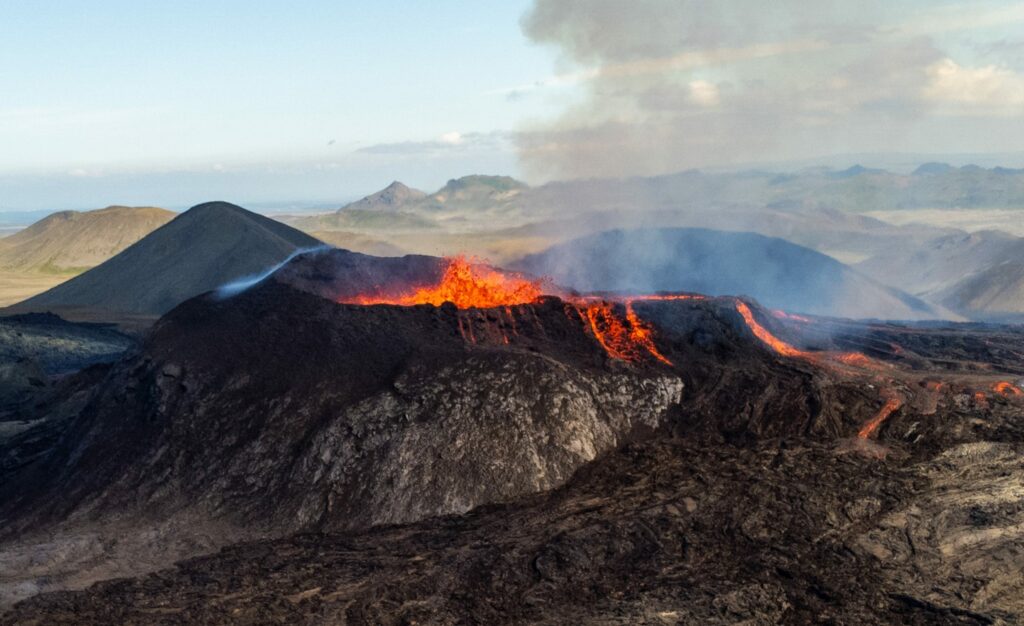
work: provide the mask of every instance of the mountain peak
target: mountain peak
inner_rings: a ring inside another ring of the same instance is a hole
[[[0,267],[16,269],[20,271],[44,271],[50,273],[75,273],[97,265],[121,251],[169,221],[176,215],[172,211],[151,207],[133,207],[114,206],[88,211],[62,211],[50,214],[26,228],[4,239],[4,245],[0,253]]]
[[[237,205],[224,201],[211,201],[197,204],[186,211],[181,215],[187,215],[198,216],[202,214],[206,214],[223,212],[238,213],[236,212],[249,213],[248,211]]]
[[[450,179],[442,189],[437,193],[448,192],[455,192],[477,187],[489,188],[500,192],[516,190],[526,188],[526,184],[510,176],[496,175],[469,175],[454,179]]]
[[[867,168],[860,164],[856,164],[846,169],[830,173],[829,177],[838,179],[851,178],[866,174],[879,174],[884,173],[884,170],[873,168]]]
[[[938,162],[927,162],[929,163],[924,163],[915,169],[912,174],[916,176],[925,175],[929,175],[944,174],[954,169],[953,166],[946,163]]]
[[[102,264],[16,306],[20,310],[84,309],[133,314],[162,314],[186,299],[240,278],[260,273],[277,264],[297,250],[320,245],[318,240],[286,225],[228,202],[216,201],[196,205],[135,242]]]
[[[383,189],[342,207],[339,212],[355,210],[387,210],[400,208],[405,205],[423,200],[427,196],[424,192],[411,188],[396,180]]]

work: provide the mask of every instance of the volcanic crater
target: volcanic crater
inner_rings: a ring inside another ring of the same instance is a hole
[[[212,292],[182,303],[157,323],[139,348],[108,369],[80,410],[51,430],[47,453],[19,457],[20,438],[4,443],[4,458],[28,460],[3,466],[0,562],[17,563],[25,551],[65,550],[69,569],[90,561],[118,562],[117,573],[137,574],[242,539],[288,542],[294,532],[340,533],[356,544],[385,540],[383,525],[415,523],[432,534],[441,515],[461,515],[481,506],[523,500],[525,508],[565,506],[563,497],[522,499],[564,486],[564,498],[591,491],[597,475],[613,501],[624,487],[607,471],[580,468],[637,463],[622,476],[680,470],[678,456],[704,446],[684,472],[722,471],[729,454],[750,471],[736,478],[731,490],[755,484],[757,463],[773,463],[769,449],[802,448],[785,463],[841,463],[834,482],[824,481],[819,511],[803,522],[786,522],[803,541],[818,533],[838,533],[825,541],[863,545],[849,555],[849,573],[801,573],[830,589],[883,554],[864,535],[922,491],[923,464],[962,445],[1020,447],[1024,399],[1010,355],[1024,352],[1024,334],[1001,327],[949,327],[925,324],[863,324],[770,311],[745,298],[676,294],[580,294],[464,258],[409,257],[382,259],[334,249],[299,255],[265,280],[238,294]],[[903,601],[879,591],[891,578],[874,576],[864,581],[881,610],[923,614],[954,602],[954,591],[937,599],[911,584]],[[97,557],[52,539],[111,534],[125,527],[163,530]],[[808,614],[816,602],[782,578],[759,582],[781,615]],[[852,498],[878,500],[837,531],[825,528],[858,471],[874,478]],[[660,522],[708,542],[725,541],[702,535],[686,502]],[[60,595],[45,595],[20,605],[18,616],[43,615],[60,622]],[[652,559],[666,568],[664,549],[683,549],[662,525],[654,532]],[[109,575],[109,566],[97,566],[91,577],[37,584],[30,592],[83,584]],[[455,620],[489,615],[473,603],[445,605]],[[1022,607],[1001,593],[982,607],[1009,614]],[[132,551],[162,549],[164,559],[130,566]],[[84,611],[92,600],[124,588],[104,585],[79,596]],[[556,578],[547,587],[552,602],[569,591],[569,578]],[[1024,512],[1004,511],[992,519],[999,528],[1011,528]],[[991,534],[976,549],[1006,550],[1005,534]],[[627,507],[607,516],[606,524],[627,523],[638,513]],[[31,578],[31,574],[4,582],[9,599]],[[429,539],[454,548],[469,535]],[[1020,587],[996,571],[988,582]],[[289,588],[309,582],[296,574],[281,584]],[[499,574],[521,566],[505,560],[495,565]],[[316,610],[330,610],[332,603],[313,599]],[[355,596],[365,615],[381,618]],[[528,532],[555,532],[541,523]],[[728,488],[714,495],[726,506]],[[876,478],[891,469],[894,483]],[[622,590],[623,581],[600,582]],[[582,577],[598,575],[586,564]],[[545,577],[546,564],[530,576]]]

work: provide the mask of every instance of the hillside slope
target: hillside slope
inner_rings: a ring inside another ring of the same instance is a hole
[[[82,270],[102,263],[174,218],[175,212],[153,207],[112,206],[107,208],[84,212],[64,211],[52,214],[15,234],[0,240],[0,268],[23,271],[43,271],[57,273]]]
[[[947,307],[964,315],[977,319],[1002,320],[1018,320],[1024,317],[1024,262],[1018,254],[1015,260],[1007,260],[964,278],[935,295],[935,299]]]
[[[212,202],[195,206],[109,260],[71,280],[13,307],[20,311],[65,310],[81,309],[152,315],[162,314],[184,300],[234,280],[264,271],[280,262],[299,249],[321,245],[318,240],[283,224],[225,202]]]
[[[1019,258],[1024,246],[1024,240],[1000,231],[980,231],[971,233],[957,232],[940,236],[924,242],[910,242],[906,245],[894,245],[857,264],[856,269],[886,284],[923,297],[949,288],[967,277],[1013,259]]]
[[[750,233],[719,231],[693,227],[608,231],[554,246],[542,253],[528,256],[511,265],[517,269],[552,278],[557,283],[584,291],[648,292],[661,291],[690,291],[716,295],[749,295],[770,307],[815,314],[857,318],[932,319],[944,317],[943,311],[905,293],[879,284],[826,255],[783,240]]]

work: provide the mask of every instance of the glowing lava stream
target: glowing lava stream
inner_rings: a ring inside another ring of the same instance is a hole
[[[822,357],[830,358],[848,366],[865,369],[878,369],[873,361],[865,355],[857,352],[841,353],[813,353],[801,350],[777,338],[757,321],[748,305],[740,300],[735,300],[735,307],[755,336],[778,353],[784,356],[805,359],[820,365]],[[879,411],[857,432],[860,439],[868,439],[889,416],[903,405],[903,400],[891,390],[887,390],[884,394],[885,402]]]
[[[820,364],[822,360],[826,358],[850,366],[865,369],[880,369],[875,361],[860,352],[809,352],[795,347],[776,337],[756,320],[750,307],[742,301],[737,299],[734,306],[755,336],[779,354],[783,356],[805,359]]]
[[[865,439],[869,438],[888,417],[902,406],[902,401],[897,395],[889,395],[885,403],[872,419],[867,422],[861,429],[858,434],[858,438]]]
[[[769,346],[778,353],[784,356],[802,358],[812,358],[812,353],[800,350],[781,340],[776,337],[759,323],[755,319],[751,310],[748,305],[740,300],[735,300],[735,307],[742,317],[747,325],[757,338]]]
[[[599,344],[611,357],[628,362],[638,362],[642,357],[644,352],[664,364],[672,366],[672,362],[661,353],[653,342],[652,332],[634,311],[631,299],[625,302],[626,316],[624,321],[614,313],[614,304],[609,302],[589,303],[575,305],[581,317],[585,319]]]

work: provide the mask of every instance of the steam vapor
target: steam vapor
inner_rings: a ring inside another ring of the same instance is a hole
[[[907,6],[893,8],[892,3],[785,0],[768,3],[751,0],[639,0],[635,2],[560,0],[538,0],[522,21],[523,31],[532,41],[558,49],[565,82],[580,83],[584,97],[553,120],[523,130],[517,140],[525,171],[535,179],[656,175],[700,166],[737,164],[845,152],[893,149],[944,96],[936,91],[936,69],[950,62],[934,41],[909,26],[916,18]]]
[[[297,249],[282,261],[261,273],[241,278],[226,284],[218,288],[214,293],[215,297],[222,299],[229,298],[239,294],[261,282],[275,273],[279,269],[298,256],[304,254],[316,254],[333,248],[333,246],[325,245]]]

